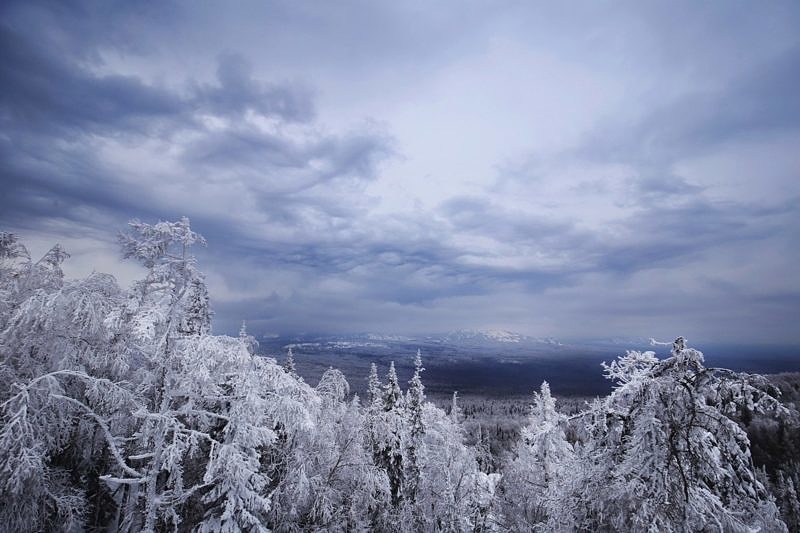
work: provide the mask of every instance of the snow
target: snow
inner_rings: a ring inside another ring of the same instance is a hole
[[[0,519],[3,528],[14,531],[59,530],[150,531],[176,529],[203,531],[417,531],[732,530],[787,531],[772,496],[752,464],[747,436],[737,421],[737,413],[783,413],[762,377],[705,367],[703,355],[676,338],[670,357],[660,361],[653,352],[631,351],[603,367],[616,388],[571,417],[559,413],[547,383],[542,383],[512,457],[497,471],[481,471],[477,448],[466,446],[456,394],[449,415],[425,399],[423,354],[417,350],[414,374],[404,392],[392,362],[383,384],[373,364],[366,403],[351,395],[346,375],[329,368],[313,388],[295,373],[293,350],[375,348],[405,337],[389,336],[289,344],[285,365],[255,354],[256,341],[243,326],[237,338],[211,334],[211,307],[203,278],[190,249],[203,241],[185,219],[151,225],[135,221],[121,238],[124,255],[145,266],[147,275],[125,291],[111,276],[95,273],[82,280],[65,280],[60,266],[69,256],[57,246],[36,263],[13,235],[0,234]],[[446,341],[516,344],[542,341],[504,330],[464,330],[448,334]],[[798,508],[793,479],[781,478],[778,484],[787,517]]]

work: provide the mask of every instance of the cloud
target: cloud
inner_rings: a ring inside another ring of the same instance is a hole
[[[800,138],[800,110],[794,94],[800,85],[795,7],[762,8],[747,16],[732,7],[678,4],[668,9],[634,3],[616,7],[470,3],[451,6],[350,2],[334,5],[257,2],[248,9],[184,3],[122,5],[88,2],[38,5],[8,2],[0,11],[0,223],[40,241],[64,239],[77,247],[75,274],[93,264],[119,267],[112,236],[132,216],[151,221],[187,215],[210,244],[198,253],[215,301],[218,331],[235,332],[241,318],[266,332],[379,330],[411,333],[463,327],[501,327],[538,335],[667,335],[722,336],[727,328],[741,338],[797,340],[797,333],[782,317],[796,315],[798,198],[793,136]]]
[[[274,116],[286,121],[307,122],[314,118],[315,112],[311,92],[301,84],[264,84],[253,78],[251,65],[239,54],[229,52],[219,55],[216,75],[218,84],[214,85],[202,85],[196,88],[196,105],[202,109],[207,109],[217,115],[240,118],[246,111],[252,111],[267,117]]]
[[[750,68],[721,87],[689,92],[675,99],[657,105],[633,123],[603,123],[587,136],[580,149],[580,156],[625,162],[667,164],[677,158],[684,158],[716,149],[727,143],[744,140],[764,139],[800,129],[800,104],[794,95],[800,83],[800,47],[792,47]]]
[[[0,141],[3,180],[10,194],[4,198],[9,221],[51,215],[69,218],[84,205],[109,212],[167,216],[180,209],[183,199],[177,194],[158,195],[147,188],[167,180],[175,182],[176,190],[199,184],[192,192],[201,195],[219,192],[203,190],[205,185],[216,180],[239,182],[239,195],[274,196],[285,213],[292,202],[291,195],[332,179],[373,179],[377,164],[391,153],[388,136],[372,128],[336,135],[318,131],[314,125],[301,126],[315,117],[310,90],[297,83],[266,83],[254,78],[245,58],[228,52],[217,57],[216,83],[197,83],[188,76],[183,90],[145,81],[141,76],[100,73],[109,66],[100,59],[114,43],[100,38],[91,51],[92,37],[84,35],[74,47],[52,47],[52,39],[40,40],[9,23],[0,26],[3,55],[0,70],[0,109],[4,135]],[[58,8],[55,13],[39,13],[39,29],[45,36],[69,30],[54,23],[73,24]],[[152,158],[162,159],[161,176],[148,175],[118,157],[122,154],[157,167]],[[300,132],[285,132],[285,128],[301,122]],[[36,18],[36,11],[25,13],[22,19]],[[117,52],[131,50],[127,45]],[[277,121],[264,125],[263,120]]]
[[[0,46],[3,50],[0,68],[0,83],[3,87],[0,97],[3,113],[4,128],[17,132],[32,132],[57,136],[92,133],[140,131],[145,126],[165,117],[174,118],[182,113],[184,106],[177,96],[157,87],[147,85],[135,77],[116,75],[96,76],[59,50],[42,47],[30,38],[0,24]]]
[[[791,221],[799,206],[794,202],[774,208],[762,208],[739,204],[719,205],[700,200],[696,200],[679,207],[652,210],[626,219],[623,224],[629,234],[622,239],[611,241],[601,252],[598,270],[622,273],[628,273],[649,269],[679,266],[699,256],[714,254],[714,247],[741,243],[745,249],[748,242],[756,242],[781,233]]]
[[[481,197],[454,197],[444,203],[441,209],[451,225],[462,233],[491,238],[497,244],[512,243],[516,246],[523,245],[537,245],[543,250],[557,254],[572,249],[580,249],[590,236],[577,230],[571,222],[529,212],[515,210]]]

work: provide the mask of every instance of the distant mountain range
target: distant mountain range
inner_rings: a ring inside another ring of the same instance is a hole
[[[272,335],[262,337],[259,341],[266,347],[275,348],[279,347],[284,351],[289,349],[314,352],[327,351],[356,351],[373,350],[379,352],[407,349],[420,350],[432,349],[437,353],[445,351],[452,356],[457,352],[464,351],[470,355],[478,349],[488,355],[495,355],[510,350],[516,352],[528,349],[539,352],[565,346],[556,339],[532,337],[518,333],[504,330],[469,330],[463,329],[440,334],[417,336],[392,335],[369,333],[331,336],[309,335],[284,337]]]
[[[368,333],[344,335],[264,335],[259,340],[261,354],[282,360],[290,347],[294,351],[298,372],[311,383],[315,383],[326,369],[332,366],[344,371],[354,391],[364,391],[370,364],[377,363],[380,373],[384,373],[390,362],[394,362],[402,382],[410,378],[415,354],[420,349],[425,367],[424,382],[430,392],[446,393],[455,390],[488,394],[528,393],[545,380],[549,381],[553,390],[561,394],[606,394],[611,385],[603,376],[601,362],[612,360],[629,349],[655,350],[660,358],[669,355],[669,345],[652,346],[649,339],[641,337],[620,337],[564,343],[552,338],[533,337],[505,330],[458,330],[440,334],[414,336]],[[753,372],[800,371],[800,363],[795,350],[740,346],[705,346],[697,346],[705,352],[708,364]]]

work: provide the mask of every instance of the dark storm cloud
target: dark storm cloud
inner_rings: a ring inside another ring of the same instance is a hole
[[[230,226],[209,227],[207,231],[200,225],[215,253],[258,260],[259,266],[298,273],[312,284],[320,281],[333,280],[348,283],[347,296],[317,294],[314,298],[350,298],[360,310],[378,303],[429,307],[444,299],[488,294],[505,284],[515,284],[534,291],[565,283],[571,272],[567,270],[557,272],[552,269],[520,269],[465,261],[465,256],[476,255],[474,251],[449,243],[452,229],[442,223],[400,216],[387,220],[376,221],[374,226],[357,226],[349,219],[344,219],[336,231],[324,232],[306,238],[301,242],[259,240],[250,242],[245,236],[237,236]],[[308,223],[296,214],[291,217],[291,225],[302,227]]]
[[[100,0],[77,0],[29,2],[25,0],[7,0],[1,4],[2,26],[14,29],[44,50],[50,50],[83,65],[100,62],[102,50],[115,50],[125,53],[140,54],[154,49],[153,43],[142,37],[154,24],[169,25],[178,22],[183,15],[177,7],[177,3],[171,1],[111,2]]]

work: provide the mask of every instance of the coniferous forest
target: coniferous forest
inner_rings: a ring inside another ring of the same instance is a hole
[[[600,369],[613,384],[613,392],[568,415],[561,411],[546,382],[534,394],[522,433],[505,455],[487,461],[480,443],[468,445],[456,394],[446,410],[436,406],[425,395],[424,354],[418,353],[412,379],[401,384],[393,367],[371,370],[366,396],[353,394],[343,373],[332,367],[313,384],[298,376],[290,353],[279,361],[263,354],[244,326],[237,338],[212,334],[212,308],[202,271],[192,255],[192,247],[205,242],[185,220],[152,224],[133,221],[119,239],[122,256],[145,267],[146,275],[128,287],[120,287],[112,275],[96,272],[83,279],[65,279],[61,267],[69,253],[56,245],[41,258],[32,257],[17,235],[0,233],[0,529],[7,531],[328,531],[332,532],[491,531],[799,531],[798,414],[790,386],[780,387],[765,377],[705,366],[703,354],[676,338],[669,358],[657,359],[653,352],[630,351]]]

